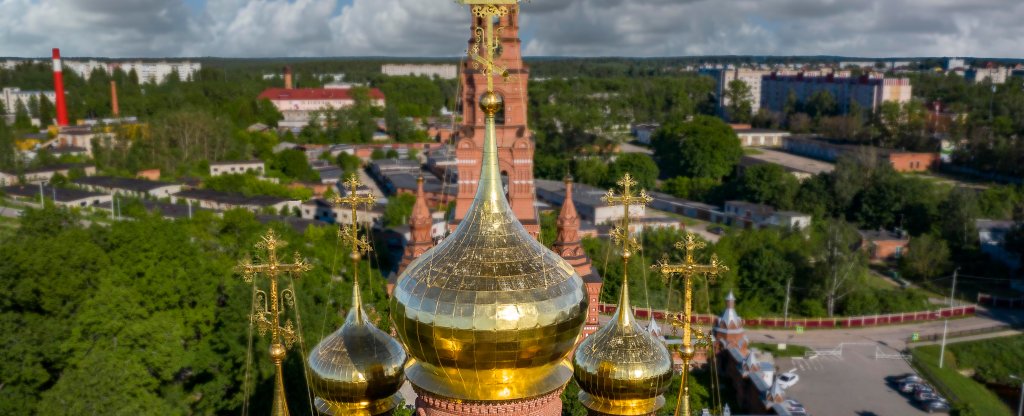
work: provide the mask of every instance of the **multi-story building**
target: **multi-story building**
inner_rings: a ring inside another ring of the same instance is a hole
[[[725,93],[728,89],[731,82],[735,80],[741,80],[750,88],[751,113],[757,113],[760,108],[761,87],[763,76],[772,74],[770,70],[739,68],[718,68],[708,67],[699,69],[699,74],[711,77],[716,82],[715,91],[719,114],[725,115],[725,108],[732,103],[726,98]]]
[[[884,101],[903,103],[911,101],[912,89],[909,79],[903,78],[841,77],[832,75],[820,76],[809,76],[805,74],[789,75],[774,74],[763,76],[761,87],[761,107],[774,112],[783,112],[788,99],[792,93],[798,102],[806,102],[815,94],[823,91],[831,93],[842,115],[850,111],[851,103],[856,103],[863,109],[876,112]]]
[[[351,88],[268,88],[259,95],[259,99],[268,99],[282,114],[285,118],[277,124],[281,127],[300,128],[308,125],[313,113],[318,111],[343,109],[355,105],[355,97]],[[368,91],[371,105],[381,107],[385,105],[385,96],[379,89],[371,87]]]
[[[23,91],[18,88],[4,87],[0,92],[0,101],[3,105],[3,108],[7,114],[14,114],[19,105],[23,104],[27,107],[29,102],[33,97],[38,101],[41,97],[45,97],[53,104],[56,98],[54,91],[43,91],[29,90]]]
[[[167,77],[176,72],[180,81],[187,81],[202,69],[201,63],[188,61],[172,62],[165,61],[155,62],[132,61],[112,62],[105,62],[94,60],[83,61],[73,60],[64,60],[62,64],[64,69],[73,72],[88,80],[93,72],[99,69],[111,74],[118,68],[127,73],[135,71],[140,82],[162,83],[166,81]]]
[[[980,83],[988,79],[991,84],[1005,84],[1006,80],[1011,76],[1012,72],[1011,68],[1007,67],[991,66],[984,68],[973,68],[965,71],[965,78],[976,83]]]
[[[383,64],[381,70],[382,74],[390,76],[418,76],[437,77],[443,79],[455,79],[458,74],[458,69],[456,65],[446,64]]]

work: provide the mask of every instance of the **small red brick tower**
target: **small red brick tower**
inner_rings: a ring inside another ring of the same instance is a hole
[[[506,181],[508,199],[515,215],[530,233],[537,237],[540,229],[534,204],[535,194],[533,172],[533,160],[534,144],[528,127],[526,110],[528,69],[523,63],[521,55],[521,42],[518,36],[518,7],[513,7],[510,13],[501,17],[497,25],[502,27],[500,53],[495,63],[507,70],[509,77],[495,81],[495,91],[504,98],[504,110],[497,115],[497,133],[500,170]],[[458,193],[452,229],[463,219],[475,195],[479,179],[483,145],[484,115],[477,103],[480,96],[486,89],[486,76],[474,66],[473,61],[466,61],[461,75],[462,91],[463,125],[458,132],[456,143],[456,154],[459,178]],[[482,18],[473,17],[471,34],[484,25]],[[470,48],[475,43],[475,37],[470,37]]]
[[[589,299],[589,309],[582,333],[583,339],[599,329],[598,314],[598,305],[602,280],[593,268],[591,261],[585,252],[581,244],[581,239],[579,235],[580,221],[572,199],[573,181],[571,177],[565,178],[566,192],[565,197],[557,221],[557,237],[552,246],[552,250],[572,265],[576,271],[583,279],[586,285]]]
[[[735,305],[736,299],[731,290],[726,298],[726,308],[722,316],[718,318],[713,330],[716,341],[715,346],[715,351],[725,350],[735,348],[739,350],[743,356],[747,355],[749,348],[749,340],[746,336],[742,318],[738,314],[735,309]]]
[[[433,222],[429,209],[427,205],[423,187],[424,183],[424,179],[422,175],[417,178],[417,185],[416,198],[409,221],[410,229],[410,239],[407,243],[404,250],[403,258],[397,271],[387,283],[387,292],[389,297],[393,291],[395,283],[394,279],[414,260],[428,250],[433,246],[433,240],[431,234],[431,230]]]

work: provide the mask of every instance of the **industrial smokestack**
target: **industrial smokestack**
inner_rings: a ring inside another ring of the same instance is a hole
[[[56,105],[57,126],[68,126],[68,121],[63,82],[61,61],[59,48],[52,48],[52,57],[54,80],[54,87],[56,99],[55,107]]]
[[[286,66],[283,68],[284,84],[284,88],[289,90],[293,88],[292,72],[290,66]]]
[[[119,116],[119,109],[116,82],[113,80],[110,81],[111,95],[111,102],[113,117],[118,118]]]

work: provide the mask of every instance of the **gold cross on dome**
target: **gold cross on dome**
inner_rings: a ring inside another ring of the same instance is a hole
[[[611,232],[611,237],[614,243],[622,249],[624,257],[628,259],[634,252],[639,250],[640,246],[636,239],[631,235],[630,228],[630,206],[638,204],[645,205],[653,199],[642,188],[639,193],[635,195],[633,188],[638,184],[627,172],[617,183],[622,189],[622,195],[617,197],[614,190],[610,190],[600,199],[610,205],[622,205],[624,210],[622,220]]]
[[[684,250],[684,262],[680,264],[670,264],[666,256],[651,268],[661,272],[668,282],[674,274],[682,277],[684,298],[683,308],[671,318],[670,323],[673,327],[682,329],[682,341],[680,347],[680,355],[684,363],[682,383],[675,413],[677,415],[689,415],[689,388],[687,382],[689,363],[693,359],[696,348],[707,348],[710,344],[710,339],[707,334],[692,326],[693,314],[692,307],[693,285],[693,277],[703,275],[711,278],[729,270],[713,253],[710,263],[705,265],[697,263],[694,258],[694,251],[705,247],[705,243],[697,238],[694,233],[687,233],[685,239],[675,244],[676,249]]]
[[[469,5],[473,16],[482,19],[484,23],[484,27],[475,26],[474,35],[475,42],[468,52],[468,56],[472,60],[474,68],[480,70],[485,76],[487,84],[487,91],[494,91],[493,77],[497,74],[506,79],[510,76],[508,69],[494,62],[499,57],[500,34],[503,27],[495,27],[494,20],[506,15],[517,7],[519,0],[459,0],[460,4]]]
[[[311,265],[301,258],[296,251],[293,263],[283,263],[278,259],[277,250],[286,246],[286,242],[279,239],[271,228],[254,247],[264,252],[265,263],[254,263],[248,258],[242,260],[236,268],[246,282],[253,282],[253,278],[257,275],[263,275],[270,281],[270,287],[268,291],[256,289],[256,302],[255,311],[250,317],[251,321],[256,324],[258,330],[261,335],[271,332],[271,344],[283,344],[286,349],[291,347],[297,336],[290,319],[286,320],[285,325],[281,325],[280,318],[287,305],[294,305],[294,294],[290,289],[278,290],[278,278],[284,274],[291,274],[296,277],[311,269]]]
[[[344,197],[336,196],[331,201],[335,206],[348,205],[351,210],[351,220],[350,224],[343,226],[339,231],[339,237],[347,241],[352,244],[353,252],[353,258],[373,250],[371,246],[365,237],[360,238],[358,235],[357,220],[357,208],[359,204],[371,205],[376,202],[376,196],[369,194],[361,195],[357,194],[358,189],[362,184],[354,173],[344,183],[348,189],[348,195]]]

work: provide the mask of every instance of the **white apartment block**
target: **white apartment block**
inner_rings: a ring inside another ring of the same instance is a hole
[[[383,64],[381,71],[382,73],[389,76],[426,76],[431,77],[436,76],[442,79],[455,79],[459,73],[456,65],[448,64]]]
[[[767,70],[739,68],[733,68],[700,68],[699,74],[709,76],[715,80],[716,84],[716,95],[719,99],[717,105],[721,114],[724,114],[726,107],[732,103],[726,97],[726,92],[729,88],[729,84],[733,81],[738,79],[744,82],[750,88],[750,97],[752,114],[756,114],[760,110],[761,80],[763,76],[771,74],[771,71]]]
[[[1012,74],[1011,68],[1005,67],[992,67],[988,68],[978,68],[968,69],[965,73],[966,79],[973,82],[978,83],[984,82],[987,78],[992,84],[1004,84]]]
[[[27,109],[28,104],[33,96],[38,101],[41,96],[45,96],[51,103],[55,103],[56,96],[54,91],[23,91],[18,88],[4,87],[0,92],[0,101],[7,114],[15,114],[19,103],[24,104]]]
[[[805,102],[813,95],[821,91],[828,91],[836,101],[840,114],[846,114],[849,110],[851,102],[856,102],[861,108],[871,111],[877,111],[883,102],[891,101],[905,104],[911,100],[912,90],[909,78],[881,78],[864,76],[855,78],[829,75],[828,76],[786,75],[771,74],[763,77],[762,84],[761,107],[774,112],[783,112],[791,91],[799,102]]]
[[[187,81],[201,70],[201,64],[197,62],[186,61],[176,62],[169,62],[165,61],[155,62],[130,61],[112,62],[105,62],[94,60],[83,61],[69,60],[62,61],[64,70],[74,72],[87,80],[95,70],[99,69],[111,73],[118,68],[127,73],[135,70],[140,83],[163,83],[169,75],[176,71],[180,81]]]

